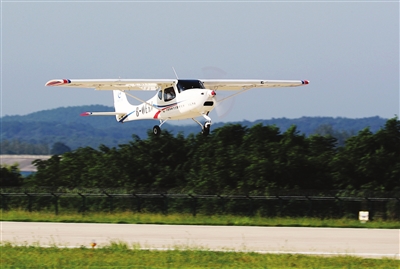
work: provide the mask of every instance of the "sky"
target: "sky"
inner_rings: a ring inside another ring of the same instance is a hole
[[[310,84],[305,87],[254,89],[236,97],[225,110],[230,112],[223,115],[211,114],[214,122],[317,116],[357,118],[377,116],[389,119],[400,114],[399,71],[399,1],[280,1],[245,2],[237,1],[147,1],[15,1],[1,1],[1,115],[25,115],[33,112],[61,107],[97,104],[113,106],[112,92],[84,89],[74,89],[44,86],[48,80],[65,78],[74,79],[114,78],[135,79],[164,79],[175,78],[173,67],[180,78],[300,80],[309,80]],[[151,97],[153,92],[135,93],[141,98]]]

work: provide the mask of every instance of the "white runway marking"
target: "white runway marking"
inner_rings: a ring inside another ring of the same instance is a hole
[[[91,243],[95,241],[98,247],[106,246],[113,242],[124,242],[130,247],[159,250],[174,249],[194,249],[220,251],[239,251],[284,254],[282,253],[313,255],[348,255],[375,258],[392,258],[399,259],[400,245],[400,229],[369,229],[323,228],[275,227],[225,226],[157,225],[131,224],[103,224],[69,223],[14,222],[13,222],[1,222],[1,242],[9,242],[13,244],[38,244],[42,246],[75,247],[85,246],[89,248]]]

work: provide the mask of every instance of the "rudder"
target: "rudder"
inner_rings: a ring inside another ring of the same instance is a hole
[[[123,91],[117,90],[113,90],[114,102],[115,112],[119,112],[128,113],[134,109],[134,106],[131,104],[129,102],[126,95]]]
[[[113,90],[114,104],[115,112],[117,112],[122,113],[126,115],[135,110],[135,106],[134,106],[131,104],[129,102],[126,95],[123,91],[117,90]],[[121,115],[117,115],[116,117],[117,121],[121,121]]]

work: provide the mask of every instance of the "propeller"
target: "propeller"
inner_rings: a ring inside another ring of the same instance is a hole
[[[216,96],[216,101],[215,110],[218,118],[222,119],[227,116],[232,109],[234,105],[235,101],[234,97],[230,98],[226,98],[229,96],[227,94],[222,92],[218,92],[218,93]]]
[[[212,79],[221,79],[226,77],[227,73],[223,70],[220,68],[212,66],[206,66],[201,69],[203,74],[204,79],[205,78]]]
[[[214,110],[215,110],[217,117],[221,119],[225,117],[231,111],[234,104],[234,98],[227,98],[231,93],[220,91],[215,92],[217,93],[215,97],[214,97],[216,105]],[[206,66],[201,69],[203,74],[204,79],[205,78],[212,79],[222,79],[226,78],[227,74],[224,70],[218,67],[212,66]]]

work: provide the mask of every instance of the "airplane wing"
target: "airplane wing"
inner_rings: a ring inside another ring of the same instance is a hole
[[[259,88],[282,87],[290,87],[301,86],[309,84],[309,80],[233,80],[235,79],[229,80],[221,80],[209,79],[201,80],[206,88],[214,90],[241,90],[255,88]]]
[[[80,88],[93,88],[97,90],[142,90],[153,91],[172,86],[177,81],[173,79],[100,79],[55,79],[47,82],[45,86],[71,87]],[[239,80],[235,79],[229,80],[203,79],[205,80],[201,80],[206,88],[216,90],[240,90],[254,88],[285,87],[290,87],[301,86],[309,84],[309,81],[305,80]]]
[[[54,79],[56,80],[51,80],[46,83],[45,86],[69,87],[82,88],[93,88],[97,90],[138,90],[155,91],[161,88],[171,86],[177,81],[173,79],[115,79]]]

